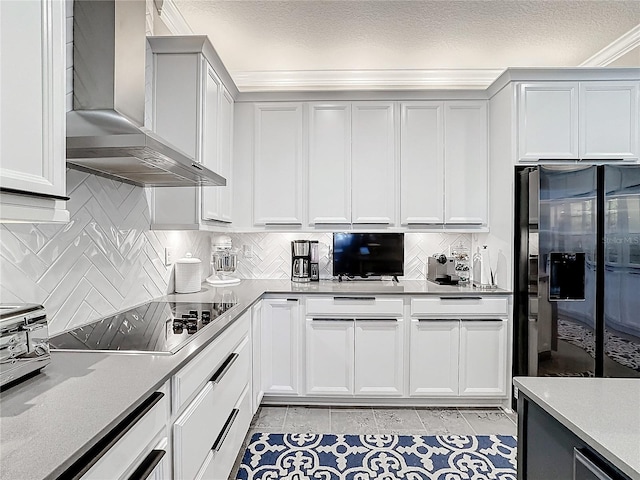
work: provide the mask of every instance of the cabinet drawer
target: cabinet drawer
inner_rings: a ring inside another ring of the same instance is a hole
[[[223,430],[228,417],[236,404],[249,379],[250,356],[248,339],[245,339],[239,347],[225,361],[211,380],[205,386],[174,424],[174,465],[175,477],[184,480],[189,480],[194,478],[205,460],[209,451],[215,443],[217,438]]]
[[[166,426],[168,419],[168,396],[160,392],[156,392],[130,415],[137,418],[127,418],[105,437],[105,441],[109,437],[117,434],[116,429],[121,431],[128,429],[120,439],[103,455],[99,459],[81,478],[85,480],[102,480],[107,478],[114,479],[121,478],[143,453],[145,449]],[[91,452],[89,454],[94,457],[100,454]]]
[[[403,316],[403,298],[382,298],[373,296],[359,295],[357,296],[344,296],[322,297],[318,298],[312,297],[307,299],[307,315],[319,315],[326,316],[337,315],[354,317],[397,316]]]
[[[236,458],[243,444],[244,439],[248,431],[252,417],[251,406],[248,384],[240,399],[227,419],[225,424],[226,428],[217,439],[216,444],[210,451],[204,464],[195,480],[227,480],[232,469]]]
[[[172,377],[172,389],[173,399],[172,406],[174,414],[180,411],[185,402],[190,399],[213,374],[225,360],[234,347],[240,342],[242,338],[248,335],[249,327],[249,315],[245,313],[237,320],[219,337],[208,346],[182,369]]]
[[[474,318],[503,316],[508,315],[508,303],[507,298],[503,297],[456,296],[437,296],[426,298],[413,298],[411,301],[411,316],[433,317],[434,316],[439,317],[443,316],[455,318],[473,316]]]
[[[249,350],[249,342],[247,338],[234,352],[230,354],[211,380],[205,386],[176,422],[173,428],[174,434],[173,441],[175,478],[186,480],[194,478],[206,458],[209,451],[215,443],[218,436],[224,430],[225,422],[249,380],[249,371],[251,356]]]

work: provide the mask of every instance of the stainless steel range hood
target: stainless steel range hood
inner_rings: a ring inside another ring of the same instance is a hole
[[[146,39],[145,23],[146,11],[145,0],[74,0],[74,110],[67,113],[67,136],[66,140],[67,162],[70,167],[140,186],[171,186],[226,185],[226,180],[144,127],[145,93]]]

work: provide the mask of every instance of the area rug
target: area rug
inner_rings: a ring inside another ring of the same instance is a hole
[[[301,480],[384,480],[400,479],[409,480],[516,480],[516,439],[512,436],[493,435],[489,436],[473,436],[441,435],[437,436],[294,434],[256,433],[252,437],[242,459],[237,478],[241,480],[267,480],[278,479]]]

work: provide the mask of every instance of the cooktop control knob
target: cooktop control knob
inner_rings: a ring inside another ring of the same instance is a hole
[[[174,334],[182,334],[183,332],[183,328],[184,326],[182,322],[178,320],[174,320],[173,325],[173,330]]]
[[[198,318],[198,311],[196,310],[190,310],[189,313],[189,315],[193,317]]]
[[[211,315],[210,311],[204,310],[203,310],[201,314],[201,318],[203,325],[206,324],[208,324],[211,320]]]

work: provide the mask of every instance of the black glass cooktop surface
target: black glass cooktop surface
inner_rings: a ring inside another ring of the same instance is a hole
[[[233,303],[158,302],[154,301],[97,321],[50,338],[50,344],[53,349],[133,352],[159,352],[174,353],[178,350],[196,334],[215,322],[217,317],[236,304]]]

